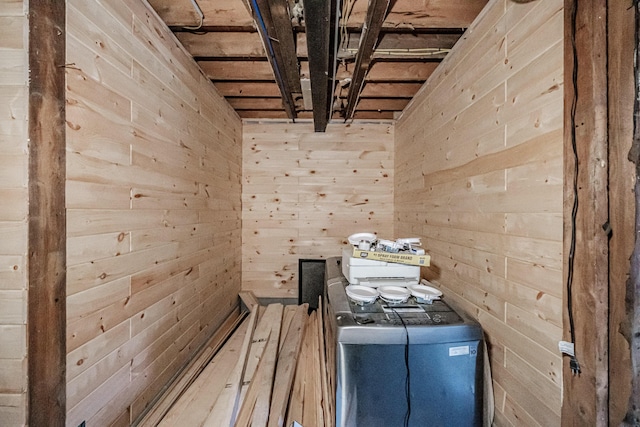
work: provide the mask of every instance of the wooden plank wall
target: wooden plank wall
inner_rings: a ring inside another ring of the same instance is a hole
[[[139,0],[111,1],[67,1],[67,210],[68,226],[67,347],[67,425],[75,427],[86,420],[88,425],[129,425],[238,303],[241,269],[241,122],[145,2]]]
[[[27,281],[26,258],[27,254],[28,168],[27,143],[28,69],[27,6],[22,0],[0,2],[0,201],[0,288],[0,425],[22,425],[26,423],[27,354],[26,339],[27,295]]]
[[[488,337],[495,392],[496,425],[559,425],[562,405],[562,360],[556,343],[562,338],[563,251],[563,0],[551,0],[521,4],[505,0],[492,0],[400,118],[396,127],[396,151],[395,220],[396,234],[420,236],[432,259],[432,266],[424,271],[426,277],[442,287],[446,296],[459,302],[480,321]]]
[[[298,283],[298,259],[303,258],[319,259],[339,255],[350,234],[367,231],[386,237],[393,237],[393,223],[394,137],[393,125],[386,123],[329,124],[325,133],[314,133],[312,122],[289,123],[264,121],[243,123],[243,290],[250,290],[260,297],[297,297]]]

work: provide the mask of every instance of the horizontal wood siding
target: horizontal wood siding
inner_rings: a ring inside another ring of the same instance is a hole
[[[241,121],[146,3],[139,0],[113,1],[67,1],[67,173],[68,263],[67,306],[67,425],[74,427],[87,420],[87,425],[107,425],[116,420],[128,422],[136,418],[237,304],[241,273]]]
[[[26,4],[21,0],[0,2],[0,201],[0,278],[0,426],[22,425],[26,423],[27,358],[26,331],[27,309],[27,250],[28,174],[27,121],[28,97],[28,50]]]
[[[339,255],[350,234],[366,231],[375,232],[382,236],[392,237],[394,161],[394,133],[392,124],[353,123],[349,125],[330,124],[325,133],[314,133],[313,124],[308,122],[289,123],[267,122],[244,123],[243,131],[243,289],[252,291],[259,297],[297,297],[298,285],[298,260],[302,258],[320,259]]]
[[[559,425],[562,399],[562,360],[556,344],[562,338],[563,134],[563,1],[557,0],[520,4],[505,0],[492,0],[404,112],[396,125],[395,235],[419,235],[431,256],[432,267],[424,270],[424,275],[443,289],[447,297],[458,302],[481,322],[488,337],[494,382],[497,425]]]

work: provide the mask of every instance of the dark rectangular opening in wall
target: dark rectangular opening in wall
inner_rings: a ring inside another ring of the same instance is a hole
[[[325,259],[299,259],[299,264],[298,279],[299,283],[298,290],[298,304],[308,303],[310,311],[318,308],[318,297],[323,293],[325,274]]]

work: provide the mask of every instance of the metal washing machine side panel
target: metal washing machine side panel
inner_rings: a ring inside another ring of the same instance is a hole
[[[328,366],[335,366],[335,371],[331,372],[330,385],[333,390],[336,425],[340,427],[368,426],[366,427],[405,425],[405,417],[411,426],[448,426],[453,425],[482,426],[482,369],[483,353],[482,332],[478,324],[464,313],[459,313],[463,321],[455,325],[402,327],[377,324],[357,324],[343,290],[348,283],[340,271],[338,259],[328,259],[327,263],[325,295],[325,326],[327,333],[327,357],[335,357]]]

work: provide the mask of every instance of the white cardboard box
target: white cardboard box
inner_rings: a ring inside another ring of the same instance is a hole
[[[350,284],[359,284],[371,286],[376,286],[392,282],[405,286],[403,283],[410,284],[415,284],[419,283],[420,277],[420,267],[416,266],[383,261],[377,261],[353,257],[353,248],[349,246],[343,249],[342,258],[342,272]],[[388,280],[377,281],[374,279],[398,279],[390,281]]]

